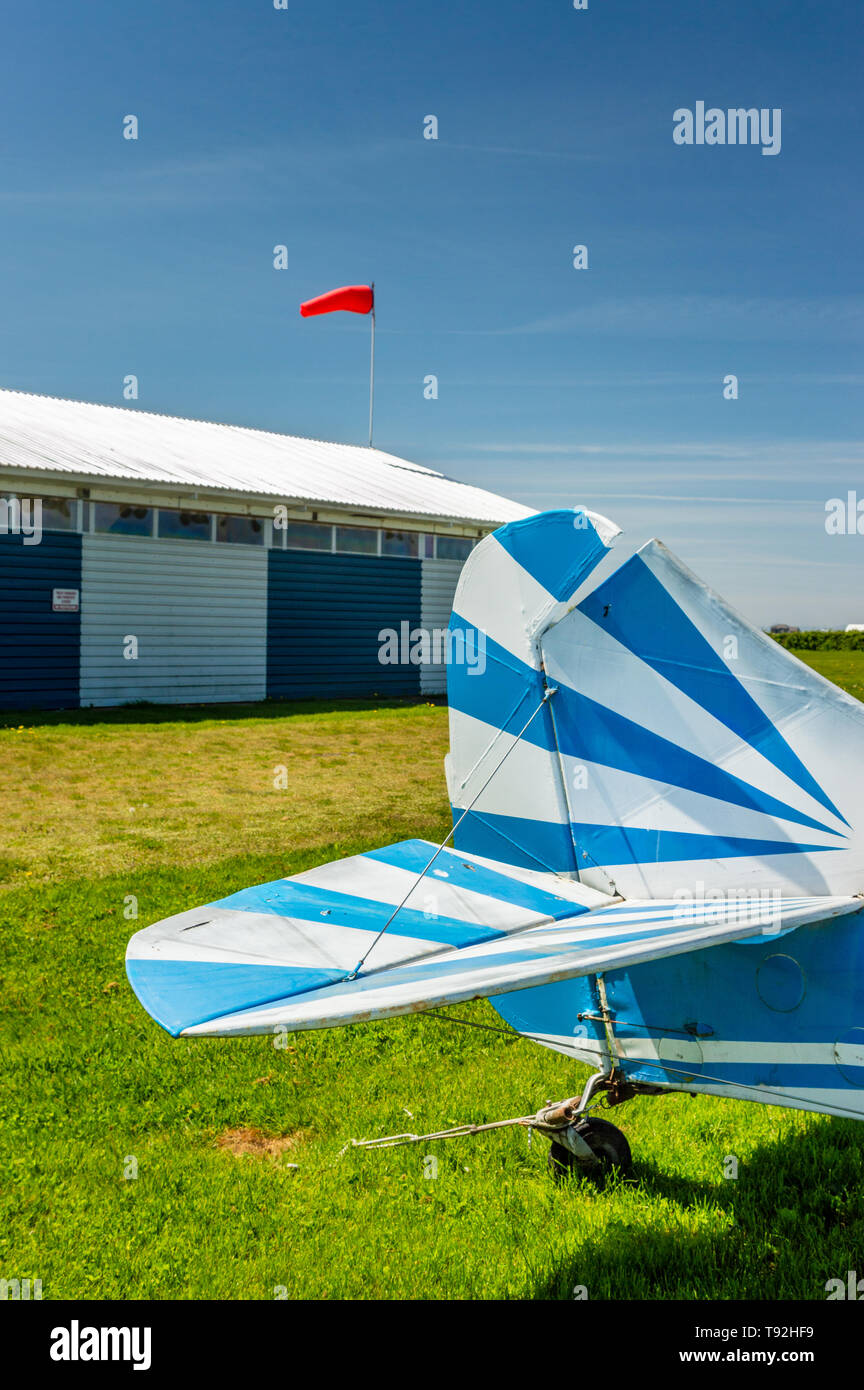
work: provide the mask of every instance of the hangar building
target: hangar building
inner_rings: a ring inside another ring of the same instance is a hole
[[[446,687],[442,662],[382,664],[379,633],[446,628],[461,565],[478,539],[503,522],[530,514],[528,508],[379,450],[10,391],[0,393],[0,709],[120,705],[131,702],[192,703],[290,698],[440,693]]]

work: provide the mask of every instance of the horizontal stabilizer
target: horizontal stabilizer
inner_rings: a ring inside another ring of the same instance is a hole
[[[369,965],[378,969],[504,938],[511,933],[585,913],[609,899],[589,887],[447,850],[440,852],[424,877],[437,846],[415,839],[331,863],[290,878],[245,889],[220,901],[174,915],[135,934],[127,946],[126,969],[133,990],[152,1017],[175,1036],[223,1015],[305,993],[346,979],[398,907],[396,916],[374,948]]]
[[[549,983],[753,937],[773,937],[792,928],[861,909],[861,899],[832,897],[613,901],[583,885],[444,850],[426,876],[416,881],[436,848],[421,841],[408,841],[238,894],[204,908],[186,912],[139,932],[129,943],[126,972],[146,1010],[174,1036],[221,1036],[321,1028],[378,1019]],[[412,893],[354,980],[348,977],[413,883]]]

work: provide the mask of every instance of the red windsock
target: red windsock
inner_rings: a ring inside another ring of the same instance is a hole
[[[372,286],[358,285],[336,289],[301,304],[300,309],[301,316],[306,317],[342,310],[363,314],[369,313],[374,307],[374,292]]]

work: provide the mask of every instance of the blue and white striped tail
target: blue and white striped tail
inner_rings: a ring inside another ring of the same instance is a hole
[[[602,516],[559,509],[504,527],[476,547],[464,569],[454,604],[448,684],[452,735],[446,770],[456,826],[452,848],[406,841],[239,893],[147,927],[128,943],[127,974],[143,1006],[173,1036],[223,1036],[346,1025],[486,997],[525,1035],[640,1085],[699,1090],[844,1114],[864,1115],[864,866],[860,827],[864,806],[864,706],[823,680],[731,610],[654,540],[591,588],[590,580],[618,533]],[[605,1013],[597,1017],[601,973]]]
[[[505,526],[477,546],[465,566],[453,605],[454,651],[483,652],[485,661],[453,660],[447,674],[452,738],[447,770],[458,848],[578,879],[614,896],[655,897],[676,893],[854,894],[864,889],[864,848],[859,827],[864,809],[864,706],[819,676],[736,613],[697,579],[660,542],[652,541],[585,595],[585,581],[608,551],[617,531],[606,519],[583,511],[553,511]]]

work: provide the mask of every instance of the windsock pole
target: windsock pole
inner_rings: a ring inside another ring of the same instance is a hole
[[[371,311],[371,340],[370,363],[370,391],[369,414],[369,446],[372,447],[373,437],[374,380],[375,354],[375,314],[374,291],[374,282],[372,282],[373,299]]]
[[[363,314],[371,314],[370,394],[369,399],[369,446],[372,446],[373,432],[375,333],[374,282],[370,285],[343,286],[300,304],[300,313],[303,318],[339,311],[345,311]]]

